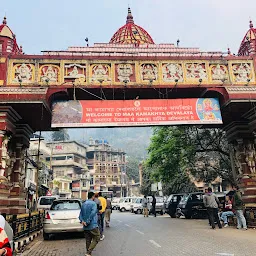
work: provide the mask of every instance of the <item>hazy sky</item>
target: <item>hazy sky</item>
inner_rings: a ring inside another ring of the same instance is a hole
[[[84,39],[88,37],[91,45],[95,42],[108,42],[116,30],[125,23],[128,4],[130,5],[134,17],[135,23],[146,29],[151,35],[156,43],[175,43],[179,37],[182,46],[187,47],[199,47],[203,50],[217,50],[226,51],[228,46],[236,53],[242,39],[249,27],[249,18],[253,20],[256,27],[256,0],[250,0],[134,0],[22,0],[0,0],[0,16],[7,15],[8,24],[13,31],[17,36],[18,44],[22,44],[25,53],[40,53],[41,50],[64,50],[69,46],[82,46],[85,44]]]

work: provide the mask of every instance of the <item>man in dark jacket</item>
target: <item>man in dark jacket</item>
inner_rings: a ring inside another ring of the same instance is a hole
[[[215,220],[216,220],[219,227],[220,228],[222,228],[222,226],[219,219],[218,212],[219,203],[220,203],[218,198],[217,197],[213,192],[212,194],[212,189],[210,186],[208,189],[208,193],[203,197],[203,201],[208,213],[210,219],[210,223],[212,227],[212,229],[215,229]]]
[[[153,198],[152,201],[152,212],[156,218],[156,199],[154,195],[151,197]]]
[[[234,192],[232,203],[233,203],[233,208],[235,211],[235,212],[237,219],[237,229],[239,229],[244,228],[242,229],[247,230],[246,220],[243,213],[244,209],[244,204],[242,200],[242,195],[240,191],[238,186],[234,186],[233,188]]]

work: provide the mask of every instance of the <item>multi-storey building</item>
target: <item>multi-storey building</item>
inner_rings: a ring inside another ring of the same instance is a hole
[[[71,195],[75,197],[79,197],[86,198],[86,194],[90,187],[90,178],[86,162],[86,147],[74,141],[58,141],[54,142],[48,143],[47,144],[51,151],[51,156],[47,157],[47,161],[49,161],[52,169],[54,178],[53,183],[53,187],[57,192],[60,196],[67,197],[71,197]]]
[[[96,140],[90,139],[89,146],[87,149],[87,163],[92,177],[91,180],[91,189],[98,191],[113,191],[113,195],[118,197],[121,196],[125,196],[127,192],[126,166],[125,153],[122,149],[115,149],[109,145],[109,143],[105,140]]]

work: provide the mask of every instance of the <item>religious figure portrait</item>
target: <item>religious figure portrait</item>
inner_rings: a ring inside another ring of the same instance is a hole
[[[117,67],[117,71],[118,77],[117,77],[120,82],[131,82],[131,77],[133,74],[133,68],[131,64],[118,64]]]
[[[18,83],[27,83],[32,82],[33,66],[34,65],[28,64],[22,63],[24,64],[18,64],[14,66],[14,77],[13,82]]]
[[[158,79],[158,73],[157,66],[154,64],[142,64],[140,68],[141,79],[144,81],[153,81]]]
[[[239,82],[243,83],[248,82],[248,78],[250,80],[252,77],[252,71],[251,64],[249,63],[240,63],[238,64],[233,64],[232,67],[233,74],[235,78],[235,82]]]
[[[92,70],[91,82],[92,81],[101,82],[104,82],[111,81],[110,72],[110,66],[106,64],[96,64],[98,65],[93,65]]]
[[[183,77],[183,73],[182,66],[180,64],[168,63],[169,64],[165,64],[162,66],[163,80],[166,82],[175,82],[175,80],[177,80],[181,82],[184,80]]]
[[[211,68],[211,76],[213,81],[224,81],[228,79],[227,69],[228,68],[224,65],[216,64],[218,65],[212,65]]]
[[[43,82],[49,83],[52,82],[58,82],[59,69],[60,68],[54,65],[46,65],[41,68],[41,77],[40,81]]]
[[[185,76],[189,79],[207,79],[207,76],[206,67],[204,63],[190,63],[186,64],[186,69],[187,75]]]
[[[65,73],[64,78],[65,82],[72,82],[78,79],[81,83],[86,81],[86,65],[76,64],[65,64]]]

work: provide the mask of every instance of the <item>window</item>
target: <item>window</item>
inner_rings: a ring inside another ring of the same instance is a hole
[[[53,160],[57,161],[62,160],[66,160],[66,156],[56,156],[58,157],[53,157]]]
[[[52,210],[80,210],[81,206],[79,201],[71,200],[69,201],[56,201],[52,204],[51,209]]]
[[[67,156],[67,160],[72,159],[73,159],[73,156]]]
[[[40,203],[38,204],[43,205],[51,205],[52,203],[56,198],[57,197],[49,197],[45,198],[43,196],[40,200]]]

